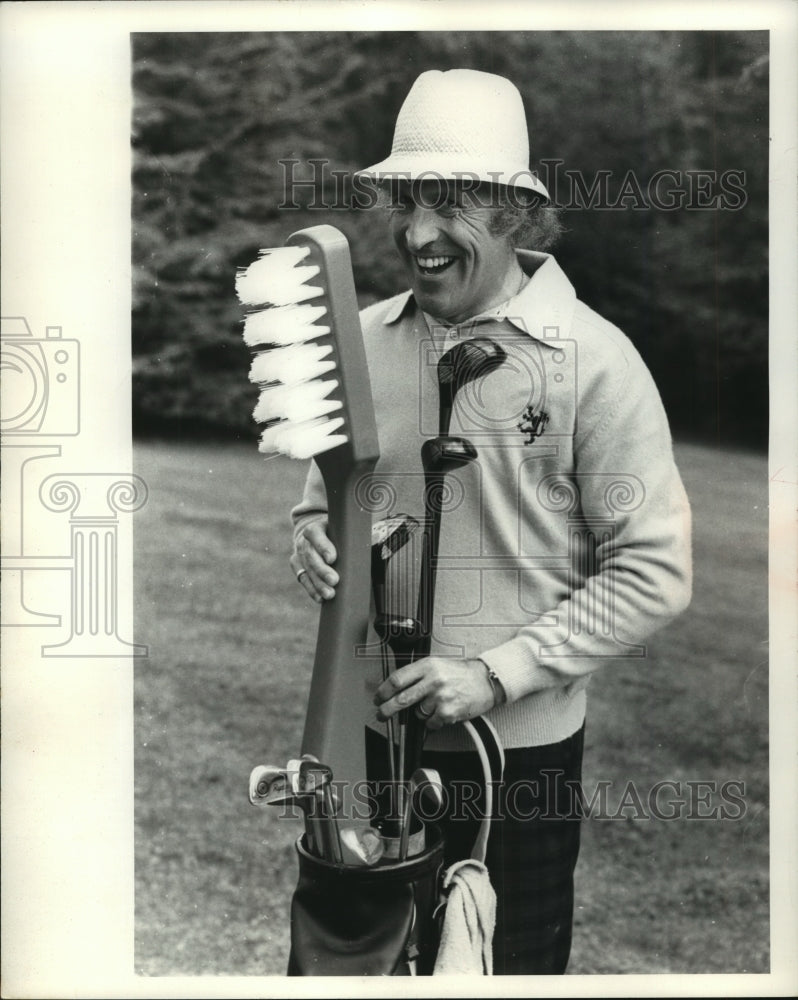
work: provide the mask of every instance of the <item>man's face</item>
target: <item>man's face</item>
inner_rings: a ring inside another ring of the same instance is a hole
[[[420,307],[434,317],[455,324],[504,301],[518,289],[508,286],[517,276],[517,263],[509,237],[492,233],[491,224],[497,210],[484,190],[464,190],[455,185],[432,181],[425,181],[412,185],[402,181],[394,190],[391,207],[391,232],[409,276],[413,292]]]

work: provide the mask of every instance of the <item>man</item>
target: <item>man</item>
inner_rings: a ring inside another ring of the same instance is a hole
[[[573,874],[579,847],[579,815],[572,791],[580,780],[587,683],[592,672],[613,658],[645,655],[644,640],[686,606],[690,595],[690,513],[673,457],[668,425],[656,388],[638,353],[622,333],[582,304],[553,258],[539,250],[557,233],[546,190],[530,170],[527,131],[521,96],[510,82],[492,74],[456,70],[425,72],[417,79],[398,116],[391,157],[363,172],[390,190],[390,228],[410,281],[410,291],[363,311],[362,321],[382,451],[375,478],[388,487],[393,511],[424,511],[420,456],[422,442],[434,435],[438,401],[436,360],[465,338],[488,337],[507,353],[505,362],[456,397],[451,431],[474,443],[479,457],[447,477],[452,498],[442,517],[432,653],[373,684],[379,722],[410,708],[427,722],[425,765],[438,768],[447,784],[477,782],[479,773],[459,722],[485,713],[495,725],[506,750],[503,793],[486,860],[498,900],[493,970],[498,974],[563,973],[569,957],[573,908]],[[335,551],[324,531],[325,500],[321,477],[311,468],[303,500],[293,511],[296,543],[291,565],[314,600],[332,600],[336,587]],[[468,855],[475,832],[474,817],[455,809],[445,825],[448,861]],[[377,722],[367,734],[368,759],[385,759]],[[517,249],[522,238],[531,240],[535,253]]]

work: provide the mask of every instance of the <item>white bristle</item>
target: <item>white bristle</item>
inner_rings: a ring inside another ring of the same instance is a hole
[[[267,258],[272,262],[272,266],[285,268],[294,267],[301,263],[310,254],[310,248],[306,246],[285,246],[281,247],[273,247],[260,250],[258,259],[262,260]]]
[[[243,305],[252,308],[244,320],[243,338],[248,347],[260,351],[252,361],[249,378],[263,387],[252,417],[268,424],[261,436],[258,450],[266,454],[278,452],[295,459],[306,459],[334,449],[349,441],[344,418],[335,411],[343,411],[343,401],[333,397],[340,384],[331,376],[337,367],[335,348],[329,343],[317,343],[316,339],[331,334],[326,305],[314,305],[307,301],[324,295],[324,289],[308,283],[321,274],[321,268],[310,263],[310,247],[289,246],[261,252],[259,259],[236,275],[236,292]]]
[[[293,459],[307,459],[345,443],[348,439],[345,434],[333,433],[343,426],[344,420],[339,417],[334,419],[322,418],[300,424],[284,421],[266,429],[260,437],[259,451],[265,454],[282,453]]]
[[[341,408],[343,404],[338,400],[325,398],[339,385],[336,381],[323,381],[313,380],[287,386],[280,386],[264,389],[261,393],[253,414],[255,422],[265,422],[279,418],[283,418],[298,423],[316,418]]]
[[[304,284],[319,274],[319,269],[316,265],[298,266],[300,261],[309,253],[308,248],[295,248],[291,247],[262,252],[262,256],[239,273],[236,278],[236,292],[243,305],[270,304],[280,306],[301,302],[322,294],[324,289]]]
[[[262,310],[249,314],[245,319],[243,335],[245,343],[251,347],[266,344],[285,345],[304,342],[331,332],[328,326],[318,326],[314,323],[326,314],[326,309],[322,306],[300,305],[290,305]]]
[[[335,361],[326,359],[332,352],[332,346],[309,343],[300,343],[265,351],[259,354],[253,359],[249,375],[251,382],[259,383],[280,382],[284,384],[292,384],[321,376],[335,368]]]

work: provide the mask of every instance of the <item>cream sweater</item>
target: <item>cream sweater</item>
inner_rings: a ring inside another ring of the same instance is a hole
[[[637,657],[645,670],[646,638],[687,606],[691,592],[690,509],[674,460],[666,415],[650,374],[626,335],[578,301],[569,281],[549,254],[517,252],[530,281],[503,307],[453,328],[438,325],[419,310],[409,292],[371,307],[361,314],[382,454],[362,502],[372,504],[375,521],[397,511],[423,518],[422,442],[438,433],[437,359],[451,346],[473,336],[488,336],[502,344],[509,357],[499,369],[463,388],[456,399],[450,433],[467,437],[478,449],[478,460],[447,475],[449,502],[443,512],[432,653],[483,660],[497,672],[508,698],[489,715],[507,749],[564,740],[581,726],[585,711],[585,688],[593,671],[620,657]],[[292,512],[295,531],[326,513],[325,486],[313,462],[302,499]],[[429,749],[468,749],[470,744],[456,726],[429,734]],[[377,639],[371,632],[365,661],[369,693],[380,681]]]

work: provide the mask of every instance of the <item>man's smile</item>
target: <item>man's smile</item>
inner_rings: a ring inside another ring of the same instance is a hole
[[[393,239],[407,270],[415,297],[420,307],[439,321],[452,323],[461,322],[506,299],[517,290],[522,277],[509,234],[495,227],[496,205],[486,204],[472,191],[462,191],[454,183],[442,187],[440,183],[426,180],[413,185],[401,185],[391,193],[391,228]]]
[[[454,263],[457,258],[453,256],[447,255],[421,256],[418,255],[414,257],[416,265],[421,273],[426,276],[439,274],[444,272]]]

